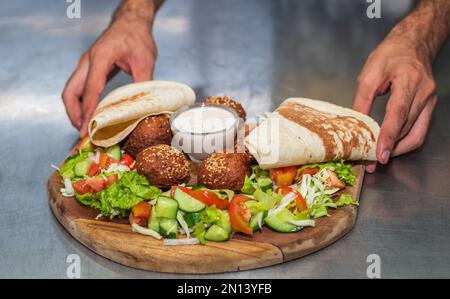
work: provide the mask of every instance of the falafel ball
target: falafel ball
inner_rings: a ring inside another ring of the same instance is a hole
[[[243,158],[241,154],[235,153],[230,153],[221,152],[217,153],[214,153],[208,156],[200,165],[198,171],[198,181],[200,185],[203,185],[211,189],[230,189],[237,192],[240,191],[244,183],[245,177],[249,172],[249,166]]]
[[[242,105],[231,99],[225,96],[223,97],[208,97],[208,98],[204,100],[204,103],[216,105],[220,105],[229,107],[235,110],[239,117],[243,119],[245,122],[246,118],[246,112],[242,106]]]
[[[150,116],[142,120],[136,127],[129,136],[124,145],[123,149],[134,158],[136,158],[137,154],[144,149],[148,147],[160,144],[165,144],[170,145],[172,138],[172,134],[170,126],[168,119],[166,115],[158,115],[154,116]]]
[[[239,131],[237,136],[236,141],[234,148],[235,152],[241,154],[241,155],[246,162],[250,165],[255,164],[256,160],[245,145],[244,140],[249,134],[256,126],[255,124],[245,124]]]
[[[176,185],[188,182],[190,175],[190,163],[183,153],[177,149],[168,145],[161,144],[146,148],[138,153],[136,159],[136,168],[138,173],[144,175],[151,184],[163,189],[169,189],[172,185]]]

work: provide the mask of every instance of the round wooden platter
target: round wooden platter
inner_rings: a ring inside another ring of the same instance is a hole
[[[177,273],[213,273],[228,272],[252,269],[278,264],[298,258],[319,250],[333,243],[350,231],[356,220],[357,208],[353,206],[346,206],[336,209],[330,209],[330,216],[317,219],[315,227],[307,228],[295,233],[286,234],[274,232],[266,228],[250,237],[235,233],[231,240],[224,242],[208,242],[204,245],[192,245],[164,246],[163,241],[132,232],[130,225],[123,220],[115,221],[94,220],[99,211],[92,208],[80,205],[74,198],[63,197],[60,192],[62,185],[58,172],[54,172],[50,177],[47,184],[48,198],[51,209],[58,220],[72,236],[94,252],[120,264],[140,269],[160,272]],[[353,167],[357,177],[355,185],[348,188],[344,191],[358,200],[363,180],[364,168],[361,164]]]

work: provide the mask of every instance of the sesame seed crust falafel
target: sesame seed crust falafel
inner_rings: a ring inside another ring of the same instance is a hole
[[[245,177],[249,172],[249,165],[243,158],[241,154],[220,152],[218,153],[214,153],[210,155],[200,164],[198,172],[198,180],[200,185],[203,185],[211,189],[230,189],[237,192],[240,191],[244,183]]]
[[[163,189],[168,189],[173,185],[177,185],[188,182],[190,175],[190,163],[183,153],[177,149],[168,145],[160,144],[145,149],[138,153],[136,160],[137,173],[144,175],[151,184]]]
[[[235,110],[239,117],[243,119],[245,122],[246,118],[246,113],[242,105],[231,99],[225,96],[221,97],[209,97],[204,100],[204,103],[216,105],[220,105],[229,107]]]
[[[243,159],[250,165],[256,163],[256,160],[244,144],[244,140],[256,126],[255,124],[245,124],[238,132],[238,134],[234,147],[235,152],[242,155]]]
[[[168,119],[166,115],[157,115],[153,116],[150,116],[142,120],[131,133],[125,142],[123,149],[130,155],[135,158],[139,152],[148,147],[160,144],[165,144],[170,145],[172,138],[172,134],[170,126]]]

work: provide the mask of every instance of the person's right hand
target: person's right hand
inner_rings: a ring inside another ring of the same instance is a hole
[[[77,67],[66,84],[62,96],[66,111],[72,123],[80,132],[81,137],[86,135],[89,121],[92,117],[106,83],[110,78],[116,74],[118,70],[122,70],[132,76],[134,82],[146,81],[152,79],[157,50],[151,31],[151,27],[148,22],[139,19],[130,21],[130,20],[121,19],[112,23],[86,52],[81,57]]]

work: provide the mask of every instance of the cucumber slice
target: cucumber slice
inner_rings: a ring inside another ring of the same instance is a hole
[[[121,150],[119,145],[118,144],[107,148],[106,151],[107,155],[111,156],[113,158],[118,161],[121,159]]]
[[[200,217],[201,213],[197,212],[195,213],[189,213],[184,215],[183,217],[185,221],[189,227],[195,226],[196,224],[200,222]]]
[[[159,221],[160,231],[163,237],[168,238],[177,238],[178,234],[178,223],[176,219],[162,218],[160,218]]]
[[[177,201],[167,197],[162,197],[162,196],[157,199],[157,202],[155,208],[157,217],[163,218],[176,219],[176,217],[178,209],[178,203]]]
[[[159,233],[160,231],[160,222],[157,216],[156,217],[156,212],[153,212],[156,210],[152,210],[154,211],[151,213],[150,219],[148,224],[148,228],[153,230]]]
[[[231,233],[231,224],[229,215],[227,211],[225,210],[217,210],[219,211],[221,215],[220,218],[215,224],[219,226],[229,233],[230,235]]]
[[[184,192],[178,188],[175,188],[173,198],[178,202],[180,210],[184,211],[188,213],[198,212],[204,209],[206,206],[205,204],[199,201],[188,194]]]
[[[262,191],[266,192],[268,190],[273,188],[273,183],[271,179],[267,177],[261,177],[257,179],[257,183],[259,187],[260,187]]]
[[[300,230],[303,228],[286,222],[290,219],[294,220],[294,215],[288,210],[286,209],[282,209],[278,214],[270,216],[265,219],[265,224],[266,222],[267,226],[273,230],[280,232],[285,233],[295,232]]]
[[[250,222],[249,224],[253,231],[254,232],[260,229],[258,222],[259,215],[262,213],[262,216],[261,225],[264,225],[265,223],[265,217],[267,216],[267,212],[261,212],[257,214],[256,214],[251,217]]]
[[[214,224],[206,231],[205,236],[204,236],[206,240],[219,242],[228,240],[230,237],[230,233],[229,233],[224,229],[218,225]]]
[[[91,161],[87,159],[86,159],[75,164],[74,169],[74,175],[78,177],[82,177],[84,176],[88,173],[91,163]]]

